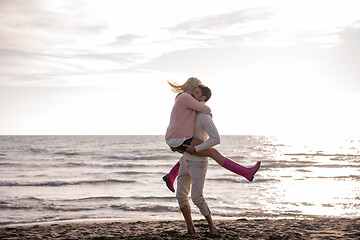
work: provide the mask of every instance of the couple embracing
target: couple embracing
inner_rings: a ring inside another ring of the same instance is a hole
[[[166,142],[172,150],[182,153],[182,157],[163,179],[170,190],[175,193],[174,182],[177,176],[177,182],[176,197],[188,229],[188,233],[193,234],[195,230],[191,215],[191,211],[188,196],[191,187],[191,196],[194,203],[200,210],[201,214],[205,217],[208,223],[211,234],[218,234],[217,230],[214,224],[211,216],[211,212],[203,195],[203,190],[208,163],[208,157],[212,158],[221,166],[245,178],[251,182],[259,168],[261,163],[257,162],[253,167],[249,168],[243,166],[225,157],[212,147],[220,143],[220,137],[212,118],[211,109],[204,104],[210,99],[212,94],[210,89],[202,84],[200,80],[196,78],[190,78],[182,85],[178,85],[173,83],[169,83],[173,90],[178,93],[171,113],[170,122],[165,137]]]

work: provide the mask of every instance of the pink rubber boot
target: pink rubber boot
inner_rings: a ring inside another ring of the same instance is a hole
[[[253,167],[249,168],[245,167],[238,164],[227,158],[224,163],[222,167],[223,167],[233,172],[246,178],[247,180],[252,181],[254,178],[255,173],[257,172],[260,167],[261,162],[259,160]]]
[[[168,174],[163,177],[163,179],[166,183],[167,187],[173,192],[175,192],[174,186],[174,182],[178,174],[179,169],[180,165],[179,160],[176,165],[172,168]]]

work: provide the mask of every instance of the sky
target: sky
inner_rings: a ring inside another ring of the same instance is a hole
[[[198,77],[203,83],[211,88],[213,94],[207,105],[212,109],[214,122],[220,134],[259,135],[360,136],[360,0],[283,0],[279,1],[235,0],[214,1],[102,0],[83,1],[49,0],[0,0],[0,135],[73,135],[81,134],[98,135],[165,134],[175,96],[167,83],[168,80],[181,84],[191,77]]]

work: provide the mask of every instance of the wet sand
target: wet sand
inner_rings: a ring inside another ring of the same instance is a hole
[[[0,226],[0,239],[148,239],[250,239],[267,239],[271,240],[284,239],[360,239],[360,218],[356,219],[336,218],[317,218],[313,219],[248,219],[226,220],[215,220],[215,224],[220,232],[219,236],[209,234],[207,225],[205,220],[195,220],[194,222],[197,232],[193,235],[188,235],[184,221],[146,221],[124,222],[119,221],[107,222],[70,222],[38,224],[18,226]]]

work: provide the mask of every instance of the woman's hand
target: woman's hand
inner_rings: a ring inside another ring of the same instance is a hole
[[[194,146],[188,145],[183,144],[183,146],[187,147],[187,148],[186,152],[190,154],[192,154],[196,153],[196,148],[195,150]]]

